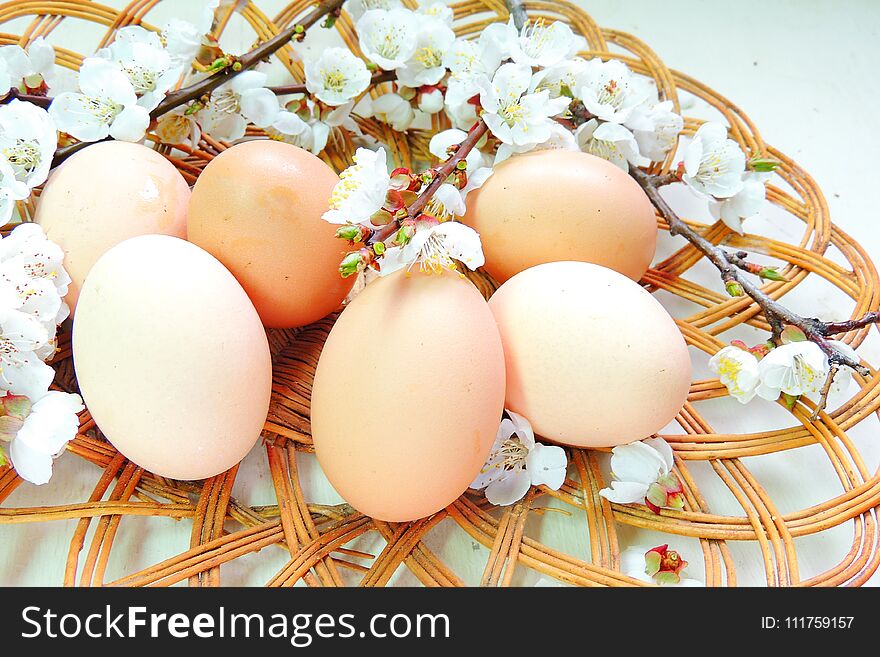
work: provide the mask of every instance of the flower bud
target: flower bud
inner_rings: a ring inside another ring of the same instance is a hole
[[[763,279],[775,281],[786,281],[789,280],[778,271],[777,267],[764,267],[758,272],[758,276]]]
[[[393,244],[400,246],[406,246],[412,239],[416,233],[415,223],[410,220],[404,222],[393,238]]]
[[[435,114],[441,111],[444,106],[444,97],[442,92],[438,88],[434,87],[427,91],[423,91],[419,97],[419,109],[427,114]]]
[[[368,236],[371,231],[364,226],[353,224],[347,224],[339,227],[335,233],[335,237],[341,239],[348,241],[351,243],[363,242]]]
[[[747,164],[747,168],[756,172],[773,172],[781,163],[777,160],[771,158],[763,157],[756,155],[749,159]]]
[[[350,252],[345,255],[339,267],[340,275],[344,278],[359,274],[369,265],[372,260],[372,254],[366,249],[359,249],[361,250]]]
[[[417,90],[413,88],[404,86],[400,86],[397,91],[397,94],[402,98],[407,101],[413,100],[416,96]]]
[[[732,297],[741,297],[745,295],[744,290],[741,284],[734,280],[725,282],[725,287],[728,294]]]
[[[688,562],[682,559],[677,551],[668,549],[668,545],[665,544],[660,546],[653,548],[645,553],[645,573],[653,578],[659,583],[678,583],[680,580],[680,573],[686,567]]]

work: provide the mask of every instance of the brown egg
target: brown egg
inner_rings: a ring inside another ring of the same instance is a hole
[[[319,360],[311,396],[311,427],[316,453],[324,473],[340,495],[361,512],[381,520],[400,522],[423,518],[449,505],[467,489],[487,460],[503,411],[505,381],[504,358],[497,327],[484,298],[468,280],[453,273],[438,275],[400,272],[370,283],[344,310],[330,333]]]
[[[488,302],[500,330],[505,353],[507,377],[506,408],[527,417],[538,435],[560,443],[586,447],[608,447],[647,438],[670,422],[684,405],[690,387],[691,363],[687,346],[673,319],[652,295],[633,281],[607,268],[583,262],[558,262],[539,265],[517,274],[501,286]]]
[[[255,140],[236,145],[220,154],[205,168],[194,187],[189,212],[188,239],[213,255],[227,267],[242,285],[256,308],[265,326],[283,328],[298,327],[320,319],[338,307],[351,288],[353,279],[341,279],[338,269],[345,245],[334,237],[335,227],[321,219],[338,176],[319,158],[298,147],[272,140]]]
[[[462,221],[481,233],[486,262],[485,269],[501,283],[519,272],[541,263],[569,260],[590,262],[611,268],[638,281],[652,262],[656,246],[657,228],[653,206],[637,183],[626,172],[605,160],[579,151],[541,150],[518,155],[500,163],[483,186],[467,197],[468,210]]]
[[[60,245],[65,253],[64,265],[72,280],[66,300],[73,314],[84,281],[95,262],[112,247],[129,238],[146,234],[163,234],[183,238],[186,234],[187,211],[190,195],[189,186],[176,168],[164,157],[151,148],[127,142],[109,141],[91,145],[71,157],[51,175],[38,201],[35,221],[41,225],[49,238]]]

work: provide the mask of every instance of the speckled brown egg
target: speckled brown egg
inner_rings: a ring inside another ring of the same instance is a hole
[[[255,140],[236,145],[223,152],[206,167],[194,187],[189,212],[188,239],[213,255],[227,267],[242,285],[256,308],[265,326],[283,328],[303,326],[319,319],[338,308],[353,284],[353,278],[342,279],[337,271],[346,245],[334,237],[335,227],[322,219],[338,177],[324,162],[309,152],[292,145],[272,140]]]
[[[637,183],[623,170],[603,159],[579,151],[541,150],[515,156],[500,163],[483,186],[467,197],[468,210],[462,221],[481,233],[486,262],[485,269],[501,283],[519,272],[542,263],[568,260],[590,262],[611,268],[634,280],[640,279],[651,263],[656,248],[657,226],[652,204]]]

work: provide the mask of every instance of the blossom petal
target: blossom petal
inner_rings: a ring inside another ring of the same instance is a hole
[[[258,127],[263,128],[270,126],[277,116],[280,110],[279,102],[276,95],[268,89],[264,88],[250,89],[242,92],[240,101],[242,114],[248,120]]]
[[[668,472],[663,456],[653,448],[642,442],[636,442],[629,444],[616,446],[612,449],[611,466],[612,471],[619,480],[639,483],[648,486],[656,481],[659,477]]]
[[[563,449],[558,446],[548,446],[537,442],[526,458],[526,468],[529,474],[532,485],[545,485],[552,490],[558,490],[565,481],[567,465],[567,458]]]
[[[674,464],[674,455],[671,446],[664,440],[660,437],[643,440],[644,443],[655,450],[661,457],[665,464],[667,471],[672,471]]]
[[[613,481],[610,488],[603,488],[599,494],[610,502],[620,504],[643,503],[647,495],[648,490],[648,486],[640,483],[625,481]]]
[[[488,485],[485,493],[488,500],[493,504],[500,506],[508,506],[522,499],[528,491],[531,484],[529,474],[524,470],[514,470],[512,471],[507,471],[503,477],[497,479]]]
[[[110,126],[109,133],[113,138],[121,141],[138,142],[142,140],[150,123],[150,117],[147,109],[138,105],[130,105],[121,111],[116,117]]]
[[[22,440],[13,440],[10,445],[9,454],[14,468],[19,476],[35,485],[43,485],[51,479],[53,458],[51,454],[48,454],[33,448]]]

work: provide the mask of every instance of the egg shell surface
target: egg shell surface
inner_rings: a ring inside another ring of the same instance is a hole
[[[505,352],[507,379],[506,407],[530,420],[536,434],[556,442],[581,447],[609,447],[650,437],[673,419],[686,401],[691,381],[691,362],[686,344],[672,317],[648,291],[619,273],[594,264],[578,262],[561,262],[538,265],[514,276],[497,290],[488,302],[500,329]]]
[[[238,463],[256,443],[267,417],[271,387],[271,359],[265,331],[251,302],[233,276],[211,255],[184,240],[166,236],[152,235],[132,238],[112,248],[96,262],[83,287],[73,329],[74,365],[82,396],[97,425],[114,446],[131,461],[158,475],[185,480],[203,479],[225,471]]]
[[[482,187],[468,194],[467,211],[462,221],[480,233],[486,260],[485,269],[500,283],[521,271],[542,263],[568,260],[590,262],[611,268],[634,280],[639,280],[650,265],[656,249],[657,224],[653,207],[642,189],[627,173],[608,161],[583,152],[560,150],[538,150],[515,156],[500,163]]]
[[[274,140],[255,140],[235,145],[217,156],[200,175],[194,188],[189,212],[188,239],[213,255],[229,269],[248,293],[265,326],[280,328],[298,327],[314,322],[338,308],[353,285],[354,277],[343,279],[338,270],[346,245],[334,236],[337,227],[322,220],[338,177],[323,161],[304,149]]]
[[[162,155],[143,145],[119,141],[108,141],[91,145],[73,155],[51,174],[37,203],[35,221],[42,226],[48,238],[61,246],[65,253],[64,266],[72,280],[65,298],[74,315],[83,282],[95,262],[113,246],[131,237],[147,234],[162,234],[185,238],[190,189],[186,181],[177,169]]]
[[[425,517],[449,505],[467,489],[487,459],[502,416],[505,384],[504,359],[497,327],[482,295],[470,282],[454,273],[435,275],[401,271],[371,282],[343,311],[329,335],[318,363],[311,399],[311,429],[319,463],[336,491],[360,512],[385,521],[403,522]]]

